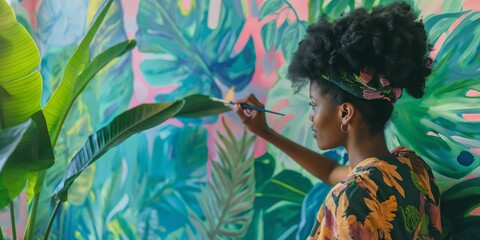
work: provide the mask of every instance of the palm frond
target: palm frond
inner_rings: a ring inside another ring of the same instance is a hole
[[[187,234],[191,236],[195,235],[198,239],[236,239],[244,236],[251,221],[253,216],[253,211],[252,207],[255,199],[255,189],[254,160],[253,154],[250,150],[255,138],[246,136],[248,135],[244,131],[242,138],[237,140],[222,118],[223,124],[226,130],[226,135],[218,134],[220,141],[216,143],[219,154],[219,161],[211,160],[211,176],[205,187],[202,188],[202,193],[197,195],[204,217],[199,216],[190,210],[191,225],[187,227]]]

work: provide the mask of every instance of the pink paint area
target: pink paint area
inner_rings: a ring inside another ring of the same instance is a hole
[[[254,153],[254,158],[258,158],[264,155],[267,151],[267,141],[261,138],[257,137],[257,138],[254,144],[254,150],[253,155]]]
[[[466,120],[472,122],[480,122],[480,113],[473,113],[471,114],[462,114],[462,117]]]
[[[252,80],[249,87],[254,88],[261,87],[267,89],[271,88],[275,84],[278,79],[276,71],[285,61],[282,56],[280,52],[275,53],[273,50],[266,52],[262,42],[261,33],[261,29],[263,24],[258,21],[258,18],[251,18],[246,20],[246,21],[234,49],[238,52],[242,50],[250,39],[253,39],[257,59],[255,69],[254,75],[252,76]]]
[[[471,148],[470,151],[471,152],[477,155],[480,155],[480,148]]]
[[[40,5],[41,0],[25,0],[21,2],[21,6],[24,7],[30,17],[30,21],[32,25],[32,26],[35,30],[37,28],[36,13],[38,9],[39,3]]]
[[[480,11],[480,5],[478,0],[464,0],[463,5],[463,9],[467,9],[473,11]]]
[[[480,216],[480,207],[477,208],[471,211],[470,215],[476,216]]]
[[[437,55],[439,50],[440,50],[446,39],[447,35],[446,33],[442,33],[438,39],[435,43],[432,50],[430,54],[430,56],[434,61]]]
[[[448,32],[452,33],[459,24],[466,18],[468,14],[465,14],[459,18],[449,27]]]
[[[182,3],[180,5],[183,11],[189,11],[191,9],[192,5],[192,0],[183,0],[179,1]]]
[[[474,90],[468,90],[466,94],[467,97],[480,97],[480,91]]]
[[[439,137],[438,134],[435,133],[431,131],[430,130],[427,134],[428,136]]]
[[[136,16],[138,12],[139,4],[139,0],[121,0],[122,7],[124,16],[124,19],[127,19],[136,22]]]
[[[127,35],[127,38],[131,39],[135,39],[135,34],[138,29],[138,27],[136,21],[136,15],[138,11],[139,5],[139,0],[121,0],[122,7],[123,11],[123,14],[124,28]]]

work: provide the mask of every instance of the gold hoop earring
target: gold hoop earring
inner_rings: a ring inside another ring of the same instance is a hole
[[[347,133],[348,132],[350,128],[350,124],[348,122],[347,124],[343,123],[342,123],[340,127],[340,128],[343,133]],[[346,131],[344,128],[345,124],[347,126]]]

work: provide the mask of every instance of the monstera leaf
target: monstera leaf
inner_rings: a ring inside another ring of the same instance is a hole
[[[353,10],[355,7],[359,7],[355,0],[344,0],[330,1],[326,4],[324,4],[325,0],[308,0],[308,7],[309,10],[308,15],[308,22],[312,23],[316,21],[321,17],[328,17],[328,19],[336,19],[342,15],[345,12]],[[381,5],[388,5],[395,2],[399,2],[396,0],[362,0],[361,6],[368,10],[370,10],[374,7]],[[415,6],[415,0],[404,0],[411,6]]]
[[[313,185],[310,180],[295,171],[289,170],[283,170],[272,178],[261,188],[257,191],[255,203],[255,209],[256,215],[263,215],[263,219],[260,221],[266,227],[262,230],[257,230],[257,234],[251,233],[253,238],[278,239],[294,239],[299,227],[298,223],[300,219],[302,202]]]
[[[473,30],[480,24],[479,13],[446,14],[437,16],[426,20],[425,25],[431,28],[426,31],[433,32],[431,37],[439,39],[440,32],[447,31],[445,25],[461,17],[459,24],[451,33],[445,32],[446,38],[435,59],[434,71],[428,80],[424,97],[420,99],[414,99],[407,95],[401,98],[395,108],[392,119],[393,123],[387,133],[390,148],[399,144],[412,148],[429,163],[433,170],[442,175],[438,178],[440,187],[446,187],[442,177],[461,179],[480,166],[480,130],[478,126],[479,120],[478,115],[480,111],[477,104],[480,96],[479,73],[480,62],[477,56],[477,48],[480,43],[480,34]]]
[[[205,220],[204,220],[192,211],[190,214],[191,224],[194,230],[187,228],[187,232],[190,238],[210,239],[241,238],[246,232],[251,221],[253,213],[251,206],[255,198],[255,188],[253,162],[254,159],[250,149],[255,139],[254,137],[248,137],[245,131],[241,140],[237,140],[223,120],[223,124],[227,132],[226,135],[219,134],[222,143],[217,143],[217,147],[221,161],[212,161],[211,176],[206,186],[202,188],[202,193],[196,196],[202,210]]]
[[[200,93],[217,97],[222,96],[217,82],[228,87],[234,86],[237,91],[245,88],[251,80],[254,70],[256,56],[251,38],[239,52],[236,47],[237,41],[245,22],[240,1],[222,1],[212,4],[207,1],[179,1],[169,0],[159,2],[155,0],[146,0],[140,2],[138,18],[138,30],[136,37],[139,43],[139,50],[146,53],[157,54],[150,58],[143,61],[140,67],[143,75],[151,86],[167,86],[173,88],[172,92],[158,95],[156,100],[162,102],[184,97],[191,94]]]

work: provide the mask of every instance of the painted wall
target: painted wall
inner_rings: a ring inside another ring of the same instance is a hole
[[[135,136],[107,154],[84,172],[71,188],[68,202],[60,211],[51,233],[52,239],[136,239],[204,239],[208,237],[255,239],[281,239],[304,238],[310,230],[310,223],[329,188],[311,176],[276,148],[245,133],[237,117],[231,113],[199,119],[175,119]],[[53,210],[49,195],[59,182],[70,159],[92,132],[110,121],[120,112],[142,103],[168,101],[196,93],[222,97],[233,86],[236,98],[245,97],[252,91],[272,110],[286,113],[285,118],[269,114],[268,121],[275,130],[312,149],[316,149],[308,123],[308,98],[305,93],[293,95],[285,75],[287,63],[305,31],[305,27],[321,13],[333,18],[354,7],[387,4],[394,0],[340,0],[336,1],[308,0],[284,1],[279,0],[116,0],[91,49],[92,57],[112,45],[128,38],[136,38],[138,47],[100,72],[84,94],[80,96],[67,120],[56,149],[56,163],[48,172],[47,182],[44,187],[37,224],[40,236]],[[416,150],[432,167],[447,200],[456,199],[457,203],[470,202],[467,215],[480,215],[480,211],[469,212],[480,204],[472,204],[469,192],[476,188],[480,175],[480,6],[476,0],[409,0],[419,12],[434,47],[435,69],[427,84],[425,97],[417,100],[405,95],[398,103],[387,133],[390,148],[400,144]],[[102,0],[24,0],[20,3],[12,0],[18,18],[34,36],[42,55],[41,71],[44,79],[43,104],[47,101],[63,72],[66,62],[102,4]],[[26,222],[26,197],[22,194],[16,203],[17,229],[20,235]],[[11,236],[9,212],[4,209],[0,214],[0,223],[5,236]],[[343,149],[335,149],[324,153],[345,165],[347,157]],[[468,218],[448,215],[443,218],[460,223]],[[444,231],[459,231],[458,226],[444,225]]]

